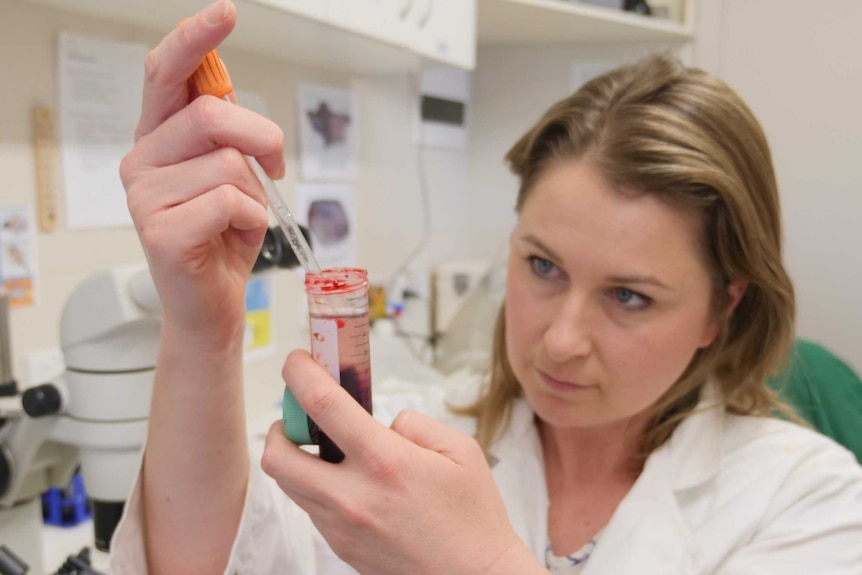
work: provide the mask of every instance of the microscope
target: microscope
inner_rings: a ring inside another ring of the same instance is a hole
[[[11,371],[10,333],[0,333],[0,396],[0,542],[26,562],[34,574],[43,574],[41,493],[50,487],[66,487],[78,467],[92,505],[96,548],[106,552],[136,476],[145,439],[161,325],[161,305],[147,266],[142,264],[112,268],[89,276],[73,290],[63,309],[60,324],[60,341],[66,368],[62,376],[53,381],[30,387],[19,393]],[[279,228],[269,228],[252,273],[258,273],[273,267],[290,268],[299,264]],[[0,303],[0,332],[8,325],[8,308]]]
[[[41,493],[51,486],[66,487],[79,464],[84,483],[92,501],[96,548],[106,550],[138,468],[141,447],[146,437],[148,414],[159,341],[160,321],[160,302],[146,266],[127,266],[96,273],[77,286],[65,304],[60,323],[60,340],[66,366],[66,372],[55,381],[28,388],[20,396],[20,412],[8,411],[6,424],[0,431],[0,537],[35,569],[41,562]]]

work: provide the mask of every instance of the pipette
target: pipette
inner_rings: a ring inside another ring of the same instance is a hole
[[[290,211],[275,185],[254,157],[245,155],[247,162],[266,191],[269,206],[296,255],[300,263],[307,273],[320,273],[321,269]],[[234,90],[226,70],[217,52],[212,50],[193,74],[192,79],[200,95],[211,95],[231,102],[227,95]]]

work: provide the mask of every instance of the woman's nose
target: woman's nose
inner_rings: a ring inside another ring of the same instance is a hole
[[[544,334],[544,343],[548,358],[552,361],[561,363],[574,358],[587,356],[592,349],[591,325],[590,314],[587,301],[567,301],[552,317],[549,325]]]

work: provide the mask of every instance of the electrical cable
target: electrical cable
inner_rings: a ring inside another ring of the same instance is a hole
[[[416,144],[416,164],[420,198],[422,207],[422,233],[417,244],[408,254],[396,268],[392,275],[389,283],[391,289],[409,264],[426,246],[430,239],[431,233],[431,223],[430,203],[424,161],[423,146]],[[411,88],[409,96],[412,104],[409,108],[410,120],[412,122],[416,103],[420,94],[418,74],[411,75],[413,81],[408,83]]]
[[[417,244],[396,267],[387,286],[387,293],[393,294],[399,278],[404,273],[411,261],[419,255],[426,247],[430,240],[432,223],[430,207],[430,203],[423,149],[423,145],[416,143],[416,167],[422,213],[422,233]],[[400,327],[398,317],[393,317],[396,335],[405,339],[408,348],[413,356],[421,362],[425,362],[422,356],[429,343],[429,336],[407,333]],[[410,104],[409,108],[409,122],[413,121],[413,115],[418,114],[418,110],[413,106],[418,106],[420,96],[419,73],[409,75],[408,80]],[[425,348],[416,351],[411,339],[421,339],[425,344]],[[429,308],[430,314],[430,302],[425,301]]]

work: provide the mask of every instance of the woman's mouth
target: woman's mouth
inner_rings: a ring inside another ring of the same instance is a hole
[[[577,383],[557,379],[547,374],[540,370],[537,370],[541,378],[546,385],[554,390],[566,392],[573,392],[586,390],[591,388],[593,386],[584,385]]]

